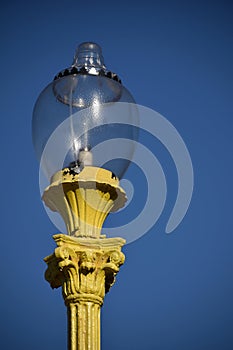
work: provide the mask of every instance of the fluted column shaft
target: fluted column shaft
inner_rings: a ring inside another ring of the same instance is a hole
[[[101,308],[100,304],[89,301],[79,301],[81,302],[71,303],[67,305],[68,323],[68,350],[100,350],[100,308]]]

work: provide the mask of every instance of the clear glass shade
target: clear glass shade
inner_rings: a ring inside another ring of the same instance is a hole
[[[42,91],[34,107],[32,127],[33,142],[37,156],[46,175],[50,177],[62,167],[67,167],[73,164],[79,166],[82,161],[87,165],[102,166],[110,170],[120,178],[126,170],[134,153],[134,142],[128,142],[124,149],[115,141],[121,139],[136,140],[138,119],[136,104],[131,94],[119,81],[108,76],[103,60],[100,47],[92,43],[84,43],[79,46],[72,67],[51,83]],[[105,149],[97,146],[106,143],[106,158],[102,157]],[[80,66],[83,71],[76,71]],[[119,146],[118,152],[114,149]]]

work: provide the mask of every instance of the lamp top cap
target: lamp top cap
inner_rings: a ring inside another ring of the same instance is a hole
[[[73,66],[77,67],[84,66],[88,67],[89,66],[103,68],[105,68],[104,60],[101,47],[96,43],[92,42],[84,42],[79,45],[77,49],[74,57]]]

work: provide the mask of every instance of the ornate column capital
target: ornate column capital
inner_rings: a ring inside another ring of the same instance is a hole
[[[49,282],[52,288],[62,287],[63,295],[66,305],[71,302],[86,301],[91,301],[102,305],[104,297],[114,283],[116,275],[125,258],[123,253],[121,252],[121,248],[125,242],[122,238],[103,238],[99,239],[87,238],[78,238],[60,234],[58,234],[53,237],[58,246],[55,250],[53,254],[44,259],[48,266],[45,275],[46,280]]]

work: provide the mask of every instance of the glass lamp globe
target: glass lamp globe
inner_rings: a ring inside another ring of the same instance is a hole
[[[100,46],[95,43],[85,42],[78,46],[72,65],[56,75],[53,81],[42,91],[37,100],[33,111],[32,132],[34,147],[39,161],[43,160],[41,165],[45,174],[49,178],[61,169],[57,153],[62,153],[62,168],[69,167],[76,173],[80,172],[84,166],[101,166],[113,172],[118,178],[122,177],[129,165],[134,152],[134,142],[128,142],[121,155],[119,141],[119,151],[116,159],[114,155],[117,143],[107,143],[106,151],[113,152],[113,157],[108,156],[104,165],[103,162],[103,151],[96,151],[98,145],[105,142],[122,138],[133,141],[137,139],[137,129],[138,119],[135,101],[129,91],[122,85],[121,81],[117,75],[106,69]],[[54,136],[58,140],[55,151],[51,153],[49,157],[45,153]],[[114,108],[120,103],[123,107],[119,109]],[[123,124],[119,121],[124,119]]]

